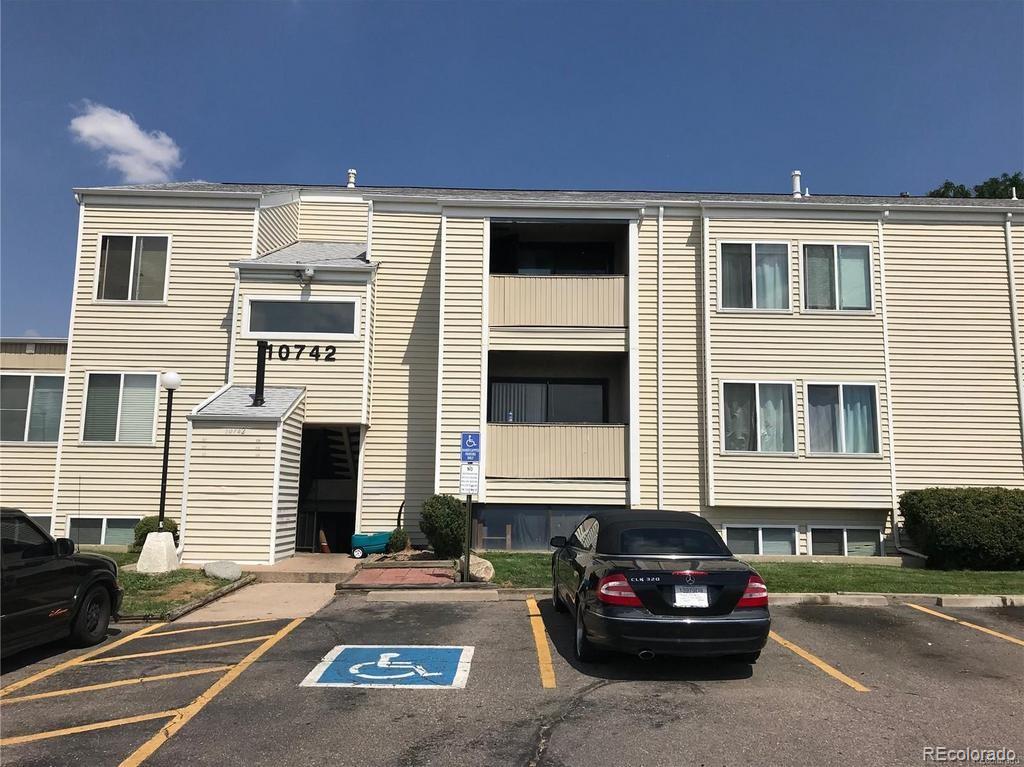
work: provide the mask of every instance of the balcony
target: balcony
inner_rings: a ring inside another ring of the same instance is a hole
[[[626,276],[621,274],[599,275],[541,275],[491,274],[489,290],[489,324],[493,327],[569,327],[622,328],[626,326]]]
[[[485,470],[487,477],[526,479],[622,479],[626,478],[627,424],[573,424],[551,423],[535,424],[513,423],[489,423],[487,429],[487,453]]]

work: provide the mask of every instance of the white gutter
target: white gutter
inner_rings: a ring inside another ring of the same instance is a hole
[[[657,503],[659,510],[664,508],[663,434],[663,368],[664,364],[663,355],[663,283],[664,279],[663,246],[664,207],[660,206],[658,210],[657,245],[657,286],[656,367],[657,381],[656,385],[657,417]]]
[[[898,522],[898,489],[896,472],[894,414],[889,339],[884,234],[884,221],[889,212],[885,210],[877,222],[878,252],[878,264],[881,298],[881,320],[882,324],[884,377],[886,389],[887,426],[889,437],[889,465],[891,502],[892,506],[891,515],[894,546],[898,551],[902,551]]]
[[[1005,215],[1004,230],[1011,318],[1011,331],[1017,384],[1019,425],[1022,445],[1022,459],[1024,459],[1024,371],[1022,363],[1018,307],[1016,292],[1015,268],[1012,243],[1012,212]]]
[[[715,506],[714,457],[711,394],[711,356],[710,345],[711,341],[710,320],[709,255],[709,218],[702,206],[701,210],[702,226],[702,277],[703,299],[703,361],[704,371],[705,451],[707,504],[710,508]]]

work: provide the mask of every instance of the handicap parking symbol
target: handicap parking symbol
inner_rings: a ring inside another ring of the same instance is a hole
[[[470,646],[402,646],[367,645],[340,645],[333,648],[302,682],[300,686],[335,687],[411,688],[450,689],[466,687],[474,648]]]

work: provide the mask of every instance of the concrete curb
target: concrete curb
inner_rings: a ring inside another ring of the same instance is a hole
[[[987,608],[1020,607],[1024,606],[1024,595],[943,595],[938,597],[936,602],[937,606],[954,607],[982,607]]]
[[[412,603],[491,602],[499,601],[499,595],[496,590],[432,590],[428,589],[414,590],[382,590],[374,589],[367,592],[367,600],[371,602]]]
[[[484,590],[497,589],[494,584],[482,582],[470,582],[466,583],[458,582],[443,584],[364,584],[341,582],[336,584],[336,593],[382,591],[430,591],[443,590],[447,591],[458,590]]]
[[[241,578],[217,589],[197,599],[169,611],[161,615],[120,615],[117,622],[121,623],[148,622],[160,620],[168,622],[172,622],[195,610],[205,606],[229,594],[253,583],[258,579],[253,575],[243,575]]]
[[[783,593],[769,595],[769,606],[782,606],[808,604],[839,606],[875,606],[884,607],[890,604],[889,600],[886,595],[878,594],[850,594],[828,593]]]

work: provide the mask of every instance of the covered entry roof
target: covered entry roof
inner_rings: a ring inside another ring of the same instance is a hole
[[[229,387],[195,413],[188,417],[192,420],[265,421],[280,422],[303,396],[306,390],[302,387],[266,386],[264,393],[265,404],[260,407],[253,407],[254,387],[233,385]]]
[[[337,242],[302,240],[290,244],[255,259],[235,262],[231,265],[242,269],[291,267],[300,268],[310,266],[320,269],[366,271],[375,267],[366,260],[366,242]]]

